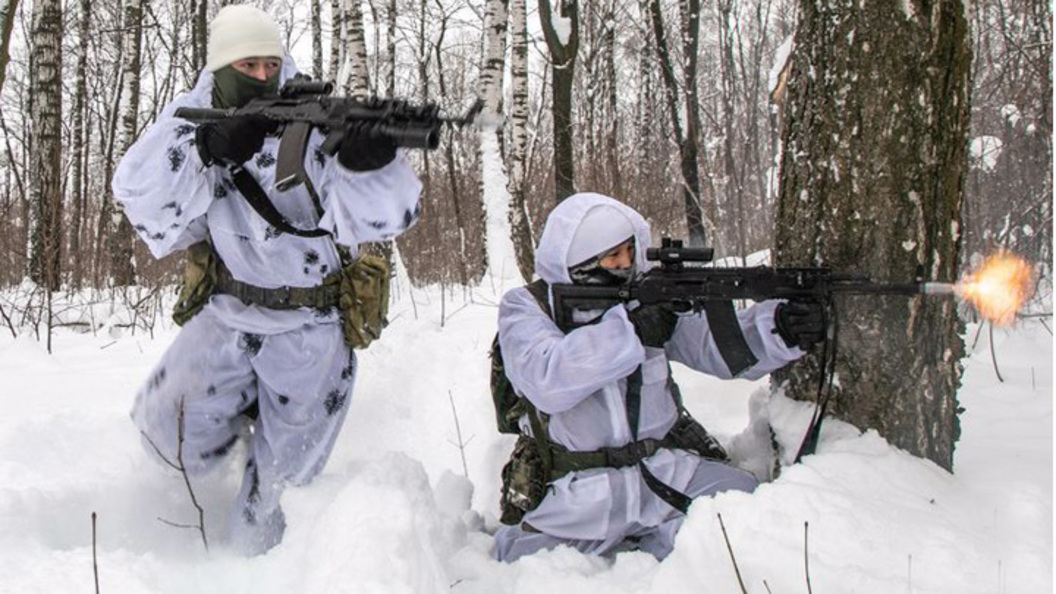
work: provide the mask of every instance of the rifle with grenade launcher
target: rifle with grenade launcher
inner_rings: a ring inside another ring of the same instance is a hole
[[[461,127],[475,122],[484,107],[480,99],[461,117],[443,116],[437,104],[429,102],[418,104],[397,98],[332,97],[333,83],[325,81],[315,81],[302,73],[287,80],[277,95],[255,98],[242,107],[225,109],[184,107],[176,110],[175,116],[197,123],[215,122],[230,117],[246,115],[264,116],[282,126],[281,138],[276,167],[276,189],[285,191],[304,183],[311,184],[304,170],[304,159],[310,133],[316,127],[326,135],[321,150],[329,156],[336,153],[346,132],[352,127],[369,136],[388,137],[397,147],[432,150],[439,146],[441,129],[444,125]]]

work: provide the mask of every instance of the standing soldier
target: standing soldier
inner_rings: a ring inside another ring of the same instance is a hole
[[[236,116],[197,126],[174,115],[179,107],[237,108],[258,97],[274,93],[298,71],[284,49],[278,25],[267,13],[246,5],[221,8],[210,25],[206,67],[193,90],[174,100],[120,161],[113,183],[114,192],[134,227],[155,257],[190,248],[191,272],[176,310],[183,327],[137,395],[131,416],[151,449],[172,463],[181,454],[186,472],[196,476],[214,467],[242,436],[248,436],[249,452],[241,489],[228,515],[226,543],[246,555],[262,554],[281,541],[286,522],[278,499],[287,484],[303,485],[322,471],[344,421],[358,365],[346,337],[365,330],[355,326],[387,305],[387,268],[374,276],[376,292],[358,285],[355,299],[340,294],[351,285],[341,273],[352,269],[361,243],[391,239],[411,227],[418,217],[421,183],[390,140],[359,135],[350,129],[334,157],[321,152],[322,134],[312,132],[303,163],[311,182],[280,193],[274,187],[278,142],[273,124],[261,116]],[[284,225],[263,219],[247,201],[256,195],[275,206]]]

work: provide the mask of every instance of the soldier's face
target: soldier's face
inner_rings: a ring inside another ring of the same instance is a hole
[[[232,63],[233,68],[241,73],[261,81],[267,81],[278,74],[282,64],[281,59],[273,57],[248,57]]]
[[[602,255],[598,261],[600,266],[609,270],[624,270],[629,269],[633,266],[635,253],[634,248],[634,241],[631,239],[611,249]]]

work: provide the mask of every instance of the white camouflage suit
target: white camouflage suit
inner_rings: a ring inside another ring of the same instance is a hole
[[[549,440],[576,452],[623,446],[633,441],[626,408],[626,378],[642,365],[642,379],[638,439],[662,439],[676,421],[677,409],[668,384],[669,361],[676,361],[701,372],[724,378],[732,377],[715,344],[704,314],[683,314],[665,348],[643,347],[622,304],[605,311],[599,322],[563,334],[524,287],[506,292],[499,307],[499,338],[506,372],[514,387],[538,409],[549,414]],[[501,527],[496,534],[493,556],[506,562],[563,543],[586,553],[605,554],[632,538],[640,549],[662,558],[669,554],[684,516],[646,486],[637,465],[620,468],[597,468],[572,472],[551,483],[540,506],[526,514],[521,525]],[[621,210],[632,223],[636,242],[635,261],[639,272],[648,268],[643,252],[650,243],[649,225],[634,209],[599,194],[577,194],[559,203],[548,219],[536,253],[536,273],[549,284],[571,283],[566,256],[574,234],[589,209],[605,205]],[[644,461],[647,468],[661,481],[693,499],[732,489],[752,492],[758,483],[750,474],[719,462],[706,460],[681,449],[662,449]],[[788,347],[773,331],[776,302],[770,300],[737,312],[744,337],[759,362],[738,377],[757,379],[803,355],[801,349]],[[531,433],[525,416],[521,418],[522,432]]]
[[[260,411],[250,436],[249,457],[242,486],[228,517],[227,540],[233,548],[246,554],[259,554],[280,542],[285,523],[278,499],[286,484],[302,485],[317,475],[325,464],[344,419],[356,373],[356,356],[344,344],[339,315],[335,308],[275,310],[249,305],[231,296],[217,294],[182,330],[138,393],[131,413],[135,424],[169,462],[177,460],[178,414],[182,402],[184,417],[183,462],[190,474],[200,474],[213,467],[236,442],[246,420],[239,415],[256,401]],[[114,177],[113,190],[135,230],[158,259],[208,237],[235,279],[263,288],[315,286],[341,266],[335,242],[348,246],[354,257],[359,243],[392,239],[417,222],[421,184],[401,152],[394,161],[373,172],[351,172],[318,149],[323,139],[317,130],[311,136],[305,160],[306,171],[315,184],[324,212],[320,220],[303,185],[280,194],[273,187],[279,138],[268,136],[261,150],[244,165],[287,219],[300,229],[323,228],[332,236],[304,238],[279,232],[259,216],[240,195],[225,168],[204,166],[194,143],[196,125],[173,116],[178,106],[211,107],[213,74],[205,70],[193,90],[173,101],[128,151]],[[287,55],[280,76],[280,85],[297,71]]]

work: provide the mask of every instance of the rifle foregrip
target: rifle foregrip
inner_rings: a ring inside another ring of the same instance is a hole
[[[231,116],[234,111],[233,109],[201,108],[184,107],[176,109],[174,116],[197,123],[213,122],[221,120]]]
[[[381,124],[378,130],[379,134],[390,137],[396,146],[412,149],[434,150],[439,146],[440,136],[438,126],[417,124],[419,125],[398,126]]]

